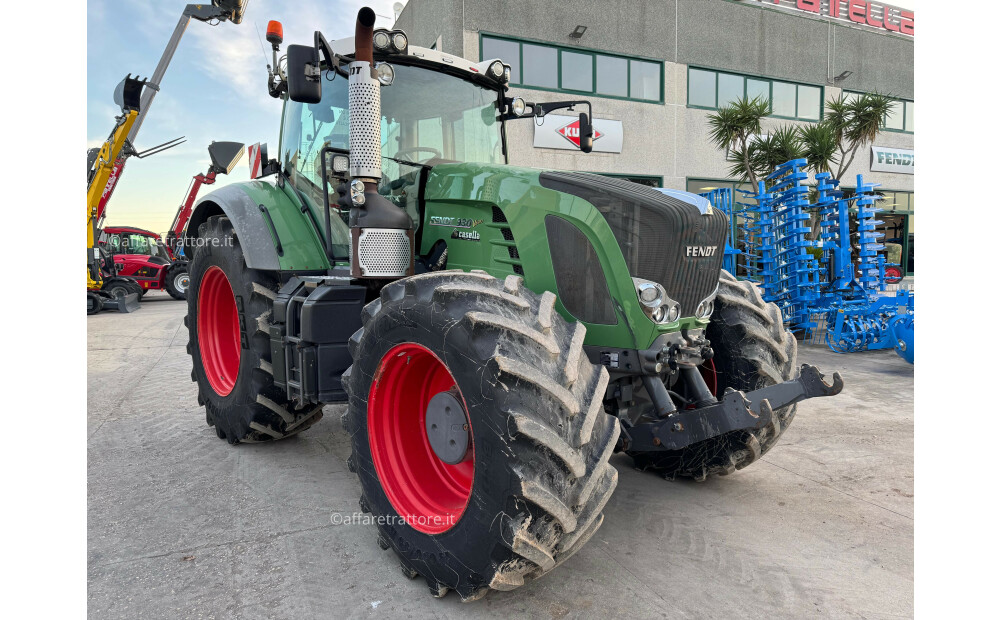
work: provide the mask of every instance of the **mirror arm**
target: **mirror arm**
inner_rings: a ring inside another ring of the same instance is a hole
[[[314,44],[321,58],[321,64],[325,60],[327,67],[343,77],[349,77],[347,72],[341,68],[347,59],[333,52],[329,43],[321,32],[317,30],[314,33]]]
[[[511,112],[507,112],[501,116],[501,120],[513,120],[521,118],[543,118],[548,114],[556,110],[563,109],[572,108],[577,105],[586,105],[588,110],[587,113],[592,122],[593,117],[592,112],[591,102],[586,100],[578,100],[574,101],[565,101],[540,103],[526,102],[526,108],[529,110],[520,116],[516,116]],[[511,104],[512,98],[504,98],[505,106],[508,110]]]

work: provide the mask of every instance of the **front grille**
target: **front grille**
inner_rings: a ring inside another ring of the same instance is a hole
[[[680,303],[682,316],[693,316],[699,303],[714,291],[718,283],[729,225],[728,218],[721,210],[714,210],[708,215],[702,215],[697,207],[644,186],[619,179],[584,173],[543,172],[540,176],[541,186],[577,196],[591,203],[604,217],[617,240],[631,275],[662,284],[670,297]],[[698,256],[700,248],[715,247],[711,256]]]

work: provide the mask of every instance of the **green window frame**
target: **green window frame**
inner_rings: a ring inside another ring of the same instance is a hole
[[[748,97],[748,84],[753,81],[755,89],[759,89],[761,85],[766,84],[769,108],[769,116],[776,118],[812,122],[817,122],[823,119],[825,111],[825,86],[820,84],[801,83],[787,80],[775,79],[753,74],[744,74],[697,66],[689,66],[687,80],[688,91],[687,98],[687,107],[698,109],[715,110],[719,109],[719,100],[720,76],[725,76],[730,82],[732,78],[741,78],[743,85],[743,97]],[[692,71],[714,74],[715,80],[713,97],[714,101],[712,105],[695,104],[691,103],[691,79]],[[775,84],[794,86],[795,90],[795,115],[782,115],[773,113],[774,89]],[[819,108],[815,116],[811,116],[805,111],[800,109],[800,105],[805,99],[802,95],[804,89],[819,89]]]
[[[574,94],[663,105],[665,96],[664,61],[655,59],[635,56],[630,56],[581,47],[569,47],[532,39],[521,38],[481,31],[479,39],[479,58],[483,60],[484,41],[491,39],[518,44],[518,65],[513,72],[518,77],[519,81],[512,80],[510,85],[517,88]],[[556,87],[548,87],[523,84],[524,74],[524,44],[555,50],[557,63]],[[614,59],[626,62],[626,81],[627,96],[607,94],[598,91],[598,78],[597,61],[599,57]],[[589,90],[564,87],[563,64],[564,53],[573,55],[574,60],[580,60],[577,56],[589,56],[591,72]],[[655,98],[644,98],[632,90],[635,86],[632,73],[634,66],[638,77],[645,65],[655,65],[658,79],[658,91]]]
[[[894,101],[901,104],[902,114],[902,129],[892,128],[886,126],[886,118],[883,118],[882,131],[897,133],[914,134],[914,101],[909,99],[899,98],[893,97]],[[844,90],[844,96],[853,95],[859,96],[867,93],[858,91],[850,91]]]

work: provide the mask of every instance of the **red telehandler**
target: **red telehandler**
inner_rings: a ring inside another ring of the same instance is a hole
[[[208,148],[211,164],[206,174],[198,174],[194,176],[187,192],[183,203],[181,204],[166,236],[166,247],[171,259],[176,260],[184,259],[185,255],[183,245],[184,231],[190,218],[195,200],[202,185],[211,185],[215,183],[217,174],[229,174],[242,157],[244,146],[241,142],[211,142]]]
[[[158,233],[131,226],[107,226],[102,230],[99,243],[112,255],[115,267],[115,272],[119,277],[132,278],[141,288],[140,296],[149,290],[164,290],[172,297],[179,300],[185,300],[188,283],[188,264],[186,260],[174,260],[163,243]]]

